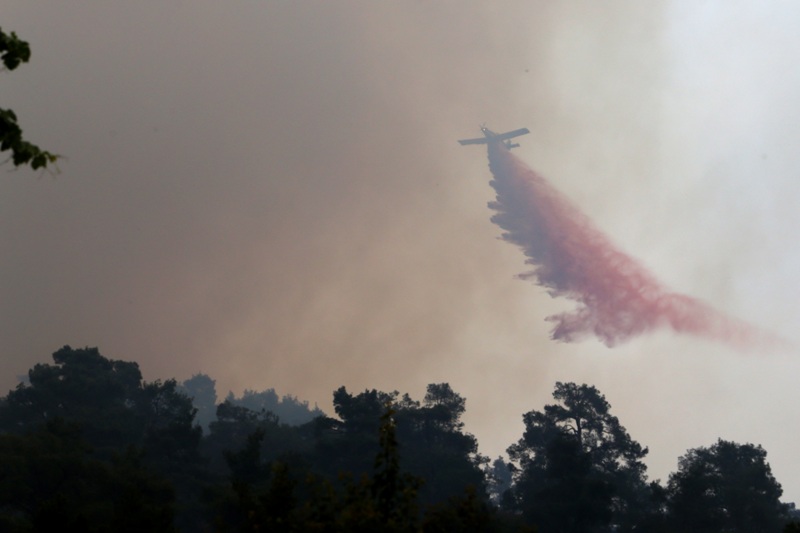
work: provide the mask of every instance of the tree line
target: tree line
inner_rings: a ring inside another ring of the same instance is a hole
[[[53,364],[36,364],[22,383],[0,400],[0,531],[50,531],[64,528],[85,531],[236,531],[559,532],[800,532],[792,504],[781,502],[782,492],[761,446],[724,441],[688,450],[666,482],[648,481],[643,460],[649,451],[633,439],[613,414],[604,396],[592,385],[556,382],[551,404],[524,414],[525,433],[508,448],[508,458],[489,459],[479,453],[477,438],[463,430],[466,400],[446,383],[430,384],[422,401],[401,393],[372,390],[353,393],[342,387],[333,392],[334,418],[289,395],[279,399],[274,389],[229,396],[217,403],[214,379],[199,373],[188,380],[143,381],[138,363],[108,359],[95,348],[73,349],[67,345],[53,354]]]

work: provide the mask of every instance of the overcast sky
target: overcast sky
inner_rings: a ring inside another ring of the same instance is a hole
[[[798,353],[740,353],[725,345],[664,331],[609,349],[594,339],[571,345],[551,342],[544,317],[571,305],[514,276],[526,270],[523,253],[501,240],[486,203],[493,199],[485,147],[460,147],[455,139],[477,136],[481,122],[496,130],[530,128],[515,154],[571,198],[617,246],[639,260],[665,285],[800,343],[800,253],[796,231],[800,226],[800,68],[800,5],[795,2],[689,2],[591,1],[405,2],[173,1],[35,3],[13,0],[4,3],[1,25],[32,44],[32,62],[0,76],[0,107],[15,109],[28,139],[64,156],[58,176],[4,167],[0,177],[0,388],[10,389],[21,374],[65,344],[97,347],[109,358],[138,361],[147,380],[206,373],[216,379],[219,394],[272,387],[310,401],[330,413],[335,388],[397,390],[421,399],[427,383],[448,382],[467,399],[466,429],[478,436],[482,452],[495,457],[522,435],[521,414],[549,403],[556,380],[596,385],[633,438],[650,448],[649,477],[665,479],[688,448],[712,445],[718,437],[763,445],[787,500],[800,501],[797,397]]]

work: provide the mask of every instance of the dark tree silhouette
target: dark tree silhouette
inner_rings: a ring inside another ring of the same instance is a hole
[[[678,470],[670,475],[668,484],[669,502],[669,521],[676,530],[698,532],[741,532],[756,533],[779,532],[789,518],[789,507],[779,501],[783,489],[772,475],[770,467],[766,460],[766,452],[762,447],[749,444],[739,444],[719,439],[713,446],[692,449],[679,459]]]
[[[172,463],[193,459],[201,436],[200,428],[193,425],[194,409],[189,398],[179,392],[175,380],[144,382],[137,363],[106,359],[96,348],[75,349],[65,346],[53,354],[54,364],[37,364],[29,372],[29,385],[21,384],[0,402],[0,430],[19,433],[40,428],[48,420],[59,418],[78,424],[81,428],[83,437],[101,457],[134,446],[148,449],[148,460]]]
[[[83,440],[78,426],[57,419],[48,421],[42,428],[22,435],[2,434],[0,438],[0,531],[62,531],[121,532],[147,531],[160,532],[176,531],[173,523],[175,499],[174,491],[169,482],[143,466],[140,455],[131,449],[105,462],[93,457],[90,446]]]
[[[37,364],[29,372],[29,384],[21,384],[0,402],[0,432],[23,434],[39,431],[50,421],[62,420],[77,426],[81,438],[90,447],[92,459],[108,462],[134,451],[144,466],[172,482],[180,509],[180,521],[192,520],[192,507],[197,504],[197,491],[201,490],[199,480],[203,475],[203,466],[198,450],[202,433],[200,427],[193,424],[194,409],[189,398],[178,391],[176,380],[144,382],[137,363],[107,359],[95,348],[75,349],[65,346],[53,354],[54,364]]]
[[[388,393],[375,390],[368,390],[353,396],[343,387],[334,392],[334,409],[342,420],[340,430],[323,441],[325,452],[321,457],[330,457],[327,462],[340,470],[346,470],[359,474],[371,470],[366,458],[373,455],[378,445],[376,438],[381,414],[388,402],[395,406],[396,432],[404,468],[413,475],[423,478],[427,481],[419,491],[422,504],[441,502],[463,494],[465,487],[472,485],[481,498],[486,498],[486,480],[482,469],[489,460],[478,453],[477,441],[473,435],[464,432],[461,417],[465,410],[465,399],[451,389],[448,383],[428,385],[426,396],[421,404],[405,395],[400,398],[397,392]]]
[[[595,387],[557,382],[553,395],[559,403],[545,406],[544,411],[531,411],[523,415],[525,430],[522,438],[507,450],[517,468],[510,506],[520,510],[532,522],[561,524],[559,531],[602,531],[612,524],[623,531],[633,527],[647,499],[646,468],[641,460],[648,452],[634,441],[610,412],[610,405]]]

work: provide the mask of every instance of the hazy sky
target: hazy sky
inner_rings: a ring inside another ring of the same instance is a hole
[[[448,382],[467,399],[466,423],[486,454],[496,456],[522,435],[521,414],[549,403],[556,380],[595,384],[634,439],[649,447],[649,477],[665,479],[687,448],[712,445],[717,438],[762,444],[787,500],[800,500],[800,462],[796,458],[798,353],[742,353],[718,344],[665,331],[610,349],[595,340],[563,345],[549,340],[545,317],[570,305],[513,276],[526,270],[522,253],[499,238],[486,203],[493,199],[484,147],[460,147],[455,139],[478,136],[481,122],[496,130],[530,128],[515,154],[565,192],[620,248],[641,261],[664,284],[800,343],[800,257],[795,230],[800,226],[800,67],[800,5],[795,2],[642,2],[638,1],[364,2],[215,1],[34,3],[12,0],[3,6],[2,30],[15,31],[32,45],[32,63],[0,75],[0,106],[15,109],[28,139],[66,156],[56,177],[25,170],[0,173],[0,387],[7,391],[32,366],[63,345],[96,346],[109,358],[138,361],[147,380],[207,373],[216,379],[219,394],[272,387],[330,409],[335,388],[397,390],[422,398],[427,382]]]

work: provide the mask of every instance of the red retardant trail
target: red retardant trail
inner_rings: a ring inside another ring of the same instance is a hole
[[[527,257],[526,263],[536,268],[519,276],[523,279],[531,279],[548,290],[551,297],[565,297],[579,303],[576,310],[551,316],[546,319],[553,322],[552,339],[571,343],[592,334],[610,347],[660,327],[669,327],[678,332],[692,334],[726,342],[740,348],[764,347],[782,343],[769,335],[742,321],[727,316],[696,299],[668,291],[640,264],[614,247],[605,235],[595,228],[590,220],[544,179],[529,168],[496,140],[488,145],[490,169],[494,177],[491,184],[497,193],[496,201],[490,202],[489,207],[497,212],[491,220],[504,230],[503,239],[520,247]]]

